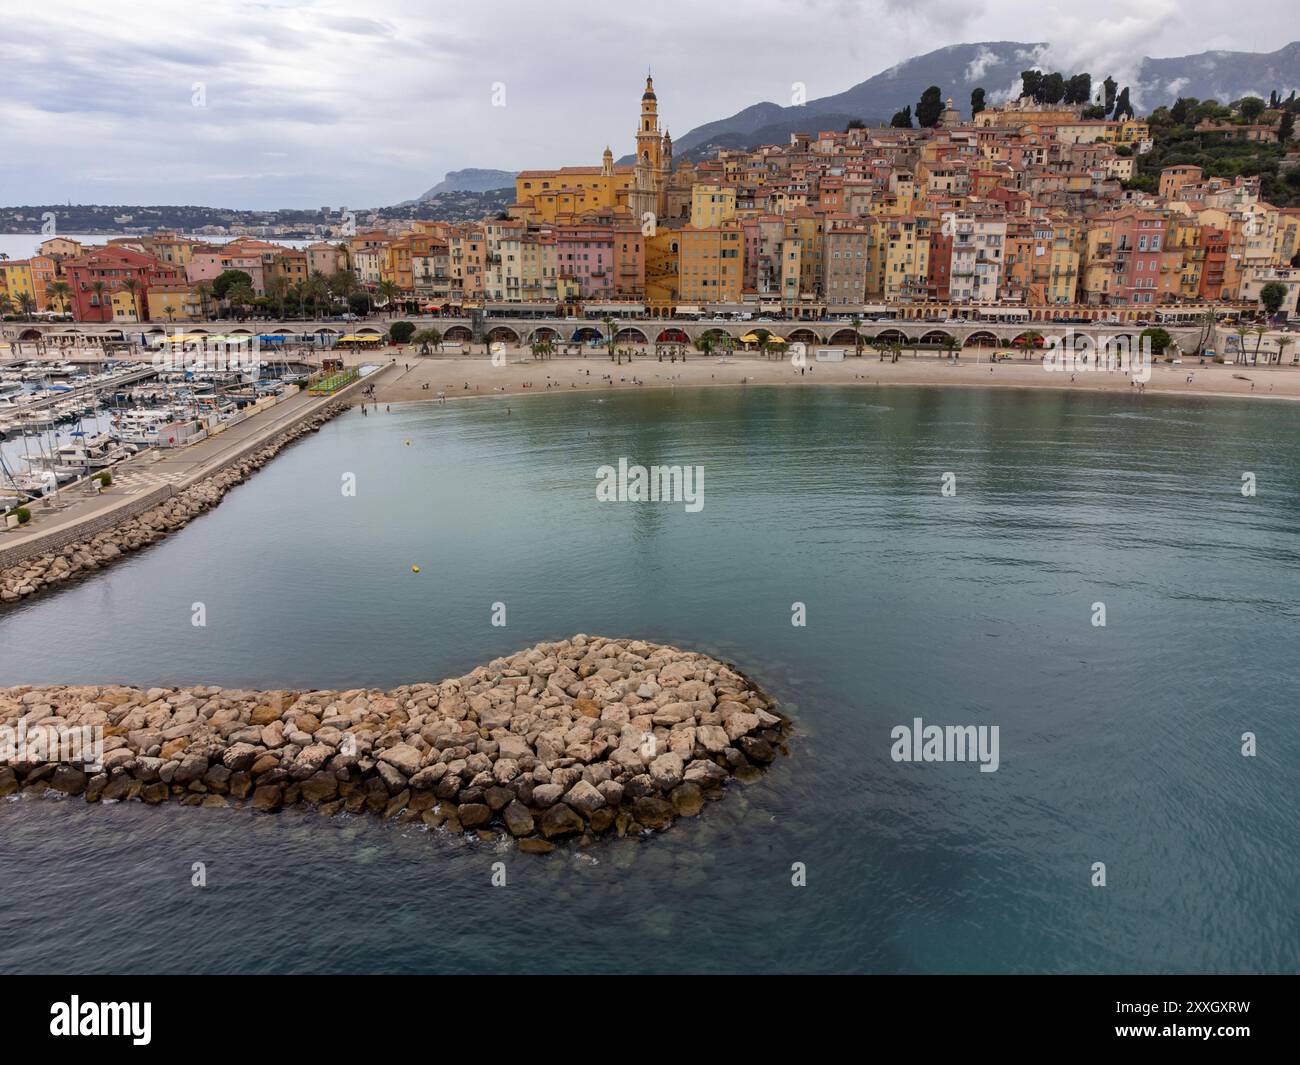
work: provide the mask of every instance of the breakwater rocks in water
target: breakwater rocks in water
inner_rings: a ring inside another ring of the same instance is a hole
[[[780,752],[789,724],[767,697],[736,670],[705,655],[642,641],[579,636],[561,642],[544,643],[477,668],[463,677],[381,691],[237,691],[218,688],[24,687],[0,689],[0,733],[27,738],[0,768],[0,795],[51,789],[88,800],[180,801],[184,805],[226,806],[240,801],[267,812],[300,802],[315,805],[323,814],[364,811],[450,830],[513,835],[522,851],[548,851],[562,838],[629,834],[668,828],[676,818],[695,816],[731,777],[752,778]],[[103,751],[98,770],[49,755],[54,735],[88,727],[103,731]],[[30,749],[33,735],[46,736],[47,751],[38,759]]]
[[[316,431],[327,421],[348,408],[347,403],[335,403],[327,406],[266,444],[195,484],[178,492],[145,512],[59,549],[27,559],[0,571],[0,602],[13,602],[110,564],[124,554],[138,550],[161,539],[219,503],[226,492],[271,460],[284,446],[305,435]]]

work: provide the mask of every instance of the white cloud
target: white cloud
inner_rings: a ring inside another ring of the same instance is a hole
[[[982,79],[990,63],[996,63],[999,57],[991,50],[982,48],[967,66],[965,73],[965,80],[969,83],[977,82]]]

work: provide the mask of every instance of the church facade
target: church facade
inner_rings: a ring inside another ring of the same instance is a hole
[[[575,221],[585,214],[619,214],[643,227],[657,225],[659,219],[666,217],[673,170],[671,135],[660,131],[656,96],[651,76],[647,76],[635,138],[635,162],[630,165],[615,165],[612,150],[606,146],[600,167],[562,167],[557,169],[521,171],[516,177],[516,201],[509,210],[512,217],[534,224],[556,224]]]

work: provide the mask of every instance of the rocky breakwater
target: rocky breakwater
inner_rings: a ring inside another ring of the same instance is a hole
[[[226,493],[268,462],[287,444],[319,429],[321,425],[347,408],[344,402],[329,405],[266,445],[139,515],[56,550],[29,558],[0,571],[0,603],[16,601],[110,564],[124,554],[138,550],[181,528],[194,518],[217,505]]]
[[[578,636],[492,661],[459,678],[380,691],[240,691],[217,688],[35,687],[0,688],[0,733],[32,735],[87,726],[103,730],[101,767],[37,758],[20,748],[0,768],[0,795],[39,794],[49,789],[93,801],[133,799],[219,807],[242,803],[264,812],[303,802],[327,815],[365,812],[453,831],[515,837],[521,850],[544,852],[566,837],[624,836],[668,828],[676,818],[696,816],[733,776],[750,780],[782,750],[789,724],[765,695],[736,670],[705,655],[642,641]]]

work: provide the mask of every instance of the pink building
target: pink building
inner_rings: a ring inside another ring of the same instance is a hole
[[[578,284],[582,298],[607,298],[613,295],[615,260],[614,234],[611,226],[606,224],[580,224],[556,226],[557,260],[557,272],[561,279],[574,281]]]
[[[241,270],[249,274],[252,280],[252,289],[256,295],[265,295],[265,274],[263,260],[260,255],[231,253],[220,246],[205,246],[194,250],[191,260],[186,266],[186,280],[193,285],[201,281],[212,281],[227,269]]]

